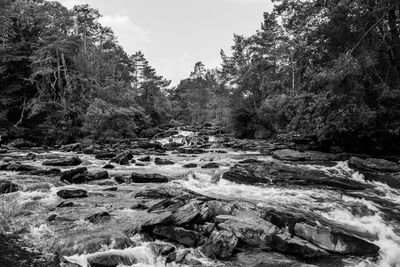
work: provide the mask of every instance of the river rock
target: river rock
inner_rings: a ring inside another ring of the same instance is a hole
[[[134,244],[129,237],[124,234],[120,232],[113,232],[101,231],[87,234],[83,233],[80,233],[76,235],[68,236],[59,239],[55,241],[55,244],[53,244],[53,250],[56,251],[62,255],[66,256],[95,253],[102,250],[106,247],[110,249],[122,250],[133,246]]]
[[[156,165],[173,165],[176,164],[172,161],[165,159],[157,158],[156,157],[154,161]]]
[[[304,223],[297,223],[294,228],[295,234],[300,237],[322,248],[327,250],[338,254],[342,254],[359,255],[359,256],[376,254],[381,249],[377,246],[371,243],[354,236],[347,235],[347,234],[335,231],[327,227],[321,226],[312,226],[308,224]]]
[[[284,149],[280,150],[277,150],[272,153],[272,157],[279,160],[290,161],[312,161],[316,162],[333,161],[338,161],[342,160],[342,159],[341,155],[336,154],[332,154],[316,151],[310,151],[302,152],[294,150],[288,149]]]
[[[283,234],[278,234],[273,236],[273,242],[272,247],[277,251],[287,254],[293,255],[304,258],[313,258],[330,255],[327,251],[316,246],[307,241],[295,236],[290,238],[290,235],[286,233],[281,233]]]
[[[179,208],[174,212],[173,216],[173,220],[175,225],[184,225],[189,223],[199,216],[200,214],[200,210],[199,206],[196,203],[192,202],[194,203],[189,203]]]
[[[11,142],[11,146],[19,149],[30,148],[37,146],[37,144],[31,141],[22,139],[16,139]]]
[[[14,171],[21,172],[34,171],[39,169],[33,166],[22,164],[18,162],[12,162],[14,163],[6,164],[4,169],[8,171]],[[3,170],[3,167],[2,168]]]
[[[101,180],[108,179],[109,177],[109,175],[107,171],[102,171],[92,174],[90,174],[90,179],[93,180]]]
[[[65,171],[61,173],[60,179],[63,180],[73,183],[79,181],[78,177],[84,178],[86,177],[87,169],[86,167],[80,167],[78,168],[77,168]],[[85,182],[85,179],[82,179],[81,183]],[[78,176],[79,174],[79,177]]]
[[[15,192],[19,190],[20,188],[19,186],[15,184],[10,181],[0,181],[0,195],[2,194],[6,194]]]
[[[394,162],[383,159],[370,158],[364,159],[359,158],[355,157],[353,157],[349,159],[348,163],[349,167],[362,171],[368,171],[389,172],[400,172],[400,164],[398,164]]]
[[[169,181],[168,177],[158,174],[146,174],[132,173],[130,178],[132,182],[137,183],[166,183]]]
[[[42,169],[40,170],[24,171],[23,174],[26,175],[44,176],[48,176],[47,175],[51,176],[60,175],[61,171],[60,169]]]
[[[278,228],[271,223],[262,219],[253,218],[239,217],[227,215],[219,215],[214,219],[219,222],[218,227],[221,229],[229,230],[233,232],[237,238],[243,242],[252,245],[262,246],[266,246],[270,245],[272,241],[272,237],[278,232]]]
[[[150,162],[151,161],[151,157],[149,156],[144,156],[146,157],[142,157],[138,159],[138,161],[145,162]]]
[[[304,168],[300,166],[295,166],[278,161],[271,161],[267,162],[252,164],[237,164],[221,175],[221,178],[240,184],[255,184],[260,183],[267,184],[269,183],[282,185],[287,184],[310,186],[327,186],[344,190],[364,190],[371,187],[371,186],[349,179],[342,178],[338,176],[330,175],[326,174],[324,171]]]
[[[183,165],[184,168],[197,168],[198,165],[194,163],[191,163]]]
[[[70,189],[66,190],[61,190],[57,192],[57,195],[61,198],[65,199],[76,198],[81,198],[88,197],[88,192],[84,190],[80,189],[72,190],[74,189]]]
[[[130,161],[131,160],[132,160],[134,156],[133,155],[131,152],[127,151],[120,154],[113,158],[112,158],[111,162],[114,162],[121,165],[129,165]]]
[[[141,218],[141,220],[130,225],[126,228],[124,232],[129,236],[132,236],[139,232],[144,231],[152,232],[154,226],[161,224],[169,224],[173,221],[172,217],[172,213],[168,211],[160,214],[154,214],[148,213]]]
[[[138,147],[144,149],[152,149],[163,150],[162,146],[161,144],[157,142],[141,141],[142,142],[138,142]]]
[[[95,255],[90,255],[87,259],[90,267],[114,267],[122,265],[126,266],[130,266],[136,263],[137,263],[137,259],[130,255],[116,251],[106,251],[108,252],[104,252],[93,254]]]
[[[204,150],[199,148],[179,148],[178,151],[179,153],[184,154],[203,154],[207,152],[207,151]]]
[[[94,224],[97,223],[105,221],[110,220],[111,217],[109,213],[107,212],[100,212],[102,213],[97,213],[90,216],[84,219]]]
[[[116,155],[116,154],[112,152],[102,152],[104,153],[100,153],[96,155],[95,156],[96,159],[102,159],[100,160],[107,159],[111,159],[117,156]]]
[[[73,158],[65,158],[57,159],[47,160],[42,163],[42,165],[49,166],[76,166],[81,164],[82,162],[80,158],[76,157],[71,157]]]
[[[151,243],[147,245],[146,248],[148,248],[152,251],[153,255],[156,255],[156,257],[169,255],[175,251],[175,247],[172,246],[167,244]]]
[[[203,254],[210,258],[215,259],[225,259],[231,256],[233,251],[236,247],[238,243],[238,239],[233,232],[227,230],[223,230],[217,231],[214,230],[206,240],[204,245],[202,245],[200,249]]]
[[[115,168],[114,165],[110,164],[107,164],[103,166],[103,169],[114,169]]]
[[[400,173],[381,173],[364,171],[362,172],[365,180],[370,181],[374,181],[384,183],[388,185],[390,187],[400,189]]]
[[[153,234],[167,239],[189,247],[195,247],[202,236],[197,232],[179,227],[163,225],[156,225],[153,231]]]
[[[219,164],[212,162],[210,163],[208,163],[202,166],[201,167],[201,168],[206,169],[212,169],[219,168]]]

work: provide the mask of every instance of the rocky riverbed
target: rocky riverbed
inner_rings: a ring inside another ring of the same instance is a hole
[[[286,145],[264,141],[238,140],[221,135],[216,132],[195,132],[173,129],[152,140],[140,139],[109,145],[92,145],[74,144],[57,148],[35,147],[29,142],[14,143],[0,147],[0,231],[3,242],[0,262],[12,266],[163,266],[400,266],[400,167],[396,158],[378,159],[365,155],[331,154],[307,150],[302,152]]]

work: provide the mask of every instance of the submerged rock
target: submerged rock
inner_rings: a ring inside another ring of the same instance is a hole
[[[57,159],[47,160],[42,163],[42,165],[49,166],[76,166],[81,164],[82,162],[80,158],[76,157],[71,157],[73,158],[65,158]]]
[[[197,168],[198,165],[194,163],[191,163],[183,165],[184,168]]]
[[[88,192],[84,190],[80,189],[75,189],[77,190],[70,189],[72,190],[61,190],[57,192],[57,195],[61,198],[65,199],[76,198],[81,198],[88,197]]]
[[[151,157],[149,156],[144,156],[146,157],[142,157],[138,159],[138,161],[145,162],[150,162],[151,161]]]
[[[6,194],[15,192],[19,190],[20,188],[19,186],[15,184],[10,181],[0,181],[0,195],[2,194]]]
[[[100,212],[102,213],[97,213],[90,216],[84,219],[94,224],[97,223],[104,221],[110,220],[111,217],[109,213],[107,212]]]
[[[202,166],[201,168],[206,169],[208,169],[219,168],[219,164],[211,162],[212,163],[208,163]]]

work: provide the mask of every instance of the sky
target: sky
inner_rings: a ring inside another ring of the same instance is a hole
[[[88,4],[99,10],[103,16],[99,21],[104,25],[112,28],[120,43],[128,54],[132,54],[140,50],[159,74],[172,81],[172,85],[176,85],[180,80],[188,77],[196,62],[201,61],[205,64],[206,68],[211,68],[219,66],[221,62],[219,51],[223,48],[227,53],[233,43],[233,33],[249,36],[259,29],[263,19],[263,12],[272,10],[273,6],[270,0],[57,0],[70,9],[77,4]]]

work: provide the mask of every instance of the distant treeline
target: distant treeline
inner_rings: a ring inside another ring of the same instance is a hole
[[[67,142],[84,137],[95,139],[149,136],[161,125],[182,123],[200,125],[207,122],[222,126],[238,137],[268,138],[280,133],[292,132],[314,136],[324,148],[339,146],[349,150],[379,149],[400,151],[400,2],[396,0],[315,0],[311,1],[275,0],[274,12],[265,13],[260,29],[248,37],[235,34],[230,53],[221,52],[222,66],[209,70],[199,61],[189,77],[181,81],[177,87],[169,88],[170,82],[157,74],[140,52],[130,56],[121,48],[111,30],[98,24],[99,12],[86,5],[76,6],[70,11],[57,2],[18,0],[2,0],[0,12],[1,19],[0,70],[1,97],[0,130],[12,135],[46,136],[48,142]]]

